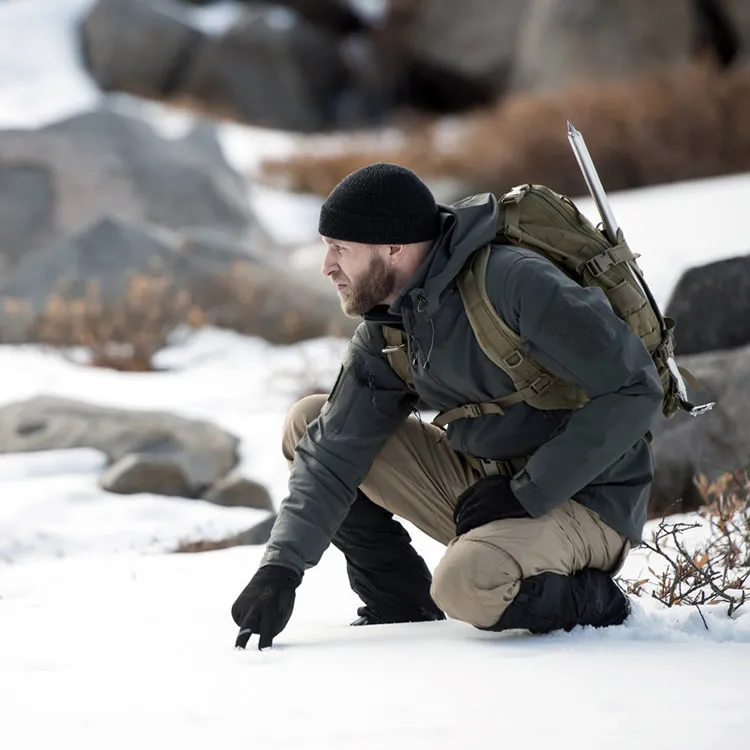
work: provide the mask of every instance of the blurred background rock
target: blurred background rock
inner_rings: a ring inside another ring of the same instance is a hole
[[[504,192],[520,182],[539,182],[576,197],[587,192],[566,138],[565,122],[570,119],[583,132],[607,190],[616,191],[750,171],[750,2],[743,0],[280,0],[276,2],[189,0],[64,0],[76,13],[68,40],[86,86],[85,105],[37,124],[0,128],[0,342],[87,347],[93,364],[123,370],[148,370],[174,328],[216,325],[284,344],[325,336],[347,336],[356,324],[341,313],[335,293],[318,272],[317,210],[324,196],[350,171],[375,160],[397,161],[419,172],[444,203],[478,191]],[[704,372],[714,392],[741,394],[729,380],[744,374],[750,335],[750,265],[744,256],[688,270],[665,306],[688,334],[678,338],[678,354],[710,358],[690,365]],[[700,462],[686,463],[695,436],[676,422],[655,435],[659,469],[675,479],[658,483],[658,508],[675,507]],[[723,454],[747,459],[746,433],[719,423],[705,439],[735,441]],[[0,0],[8,13],[32,3],[51,25],[63,5],[39,0]],[[249,159],[235,158],[247,144],[280,137],[282,149],[249,146]],[[18,47],[12,59],[24,70],[23,56],[38,53]],[[22,95],[39,98],[40,113],[49,90],[36,95],[32,86]],[[664,450],[662,432],[679,448]],[[693,220],[711,222],[708,198],[705,213]],[[233,138],[238,147],[231,159],[226,145]]]

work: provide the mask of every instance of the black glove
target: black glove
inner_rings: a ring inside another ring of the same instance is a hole
[[[291,616],[295,599],[295,592],[302,579],[302,575],[287,567],[270,564],[260,567],[233,604],[231,612],[235,623],[241,628],[234,647],[245,648],[251,634],[259,634],[259,649],[272,646],[272,641],[286,626]]]
[[[459,496],[453,515],[457,537],[477,527],[493,521],[517,518],[527,518],[531,515],[524,509],[510,488],[510,478],[503,475],[497,474],[480,480],[472,485]]]

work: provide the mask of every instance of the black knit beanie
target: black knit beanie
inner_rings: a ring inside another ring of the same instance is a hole
[[[330,194],[322,206],[319,222],[319,233],[324,237],[345,241],[376,245],[385,244],[407,244],[435,239],[439,233],[439,216],[437,204],[428,187],[410,170],[399,165],[388,163],[374,163],[353,172],[343,179]]]

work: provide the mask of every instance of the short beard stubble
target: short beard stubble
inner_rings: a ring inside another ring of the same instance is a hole
[[[396,275],[373,248],[368,269],[362,280],[358,282],[349,279],[349,286],[343,290],[340,296],[342,310],[347,316],[355,318],[363,315],[381,303],[395,291],[396,283]]]

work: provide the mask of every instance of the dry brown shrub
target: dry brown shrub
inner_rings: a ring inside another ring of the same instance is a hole
[[[83,347],[90,352],[92,365],[124,371],[139,372],[153,370],[153,356],[166,345],[169,334],[180,324],[187,323],[200,324],[203,313],[192,305],[189,292],[176,287],[172,279],[161,275],[134,274],[129,280],[126,293],[122,301],[112,303],[103,300],[99,283],[89,283],[83,298],[67,298],[61,294],[50,295],[40,316],[33,322],[29,335],[31,341],[55,347]]]
[[[663,519],[644,546],[652,553],[652,562],[648,569],[648,574],[638,579],[618,579],[628,593],[637,596],[649,595],[669,607],[683,605],[695,606],[718,605],[725,607],[728,616],[734,616],[750,599],[750,475],[746,472],[724,473],[712,482],[702,475],[696,479],[696,486],[706,505],[696,513],[694,522],[686,521],[668,523]]]
[[[266,178],[295,190],[325,195],[349,172],[373,161],[391,161],[407,166],[426,179],[453,178],[472,191],[504,192],[514,185],[527,182],[543,183],[570,195],[582,195],[587,191],[567,139],[566,120],[570,120],[583,134],[607,190],[619,190],[750,170],[750,130],[744,125],[750,117],[750,66],[722,69],[703,63],[682,68],[656,70],[637,80],[582,85],[552,94],[522,94],[506,97],[491,108],[402,128],[396,133],[380,132],[307,138],[291,158],[265,161],[261,167]]]
[[[34,315],[25,300],[5,300],[4,311],[12,315],[16,327],[24,329],[23,340],[59,348],[81,347],[90,352],[91,365],[133,372],[154,370],[153,356],[167,344],[170,333],[180,326],[196,329],[208,325],[230,329],[245,335],[261,337],[274,344],[291,344],[308,339],[326,336],[349,337],[355,324],[340,312],[334,300],[324,306],[319,297],[300,286],[290,289],[284,276],[241,260],[233,264],[222,274],[197,280],[187,290],[172,276],[136,274],[131,277],[123,301],[109,302],[103,298],[99,284],[90,282],[83,297],[75,297],[65,292],[65,284],[60,285],[61,291],[49,297],[40,315]]]

